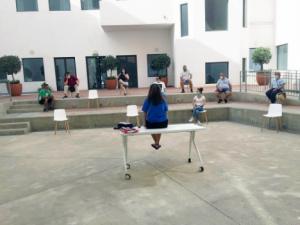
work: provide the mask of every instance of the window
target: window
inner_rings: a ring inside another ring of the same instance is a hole
[[[181,4],[180,6],[181,22],[181,37],[186,36],[188,36],[188,4]]]
[[[38,11],[38,5],[37,0],[16,0],[16,6],[17,12],[34,11]]]
[[[66,57],[68,58],[54,58],[55,64],[56,79],[57,85],[57,90],[60,91],[64,90],[64,81],[65,73],[68,72],[76,76],[76,67],[75,58],[71,57]]]
[[[158,74],[159,75],[167,75],[167,69],[163,69],[159,71],[156,71],[151,68],[151,64],[152,60],[153,60],[160,55],[163,55],[161,54],[148,54],[147,57],[147,61],[148,73],[148,77],[154,77]]]
[[[94,10],[99,9],[99,0],[81,0],[81,9],[84,10]]]
[[[277,46],[277,69],[280,70],[287,70],[288,68],[288,44],[284,44],[284,45]]]
[[[70,0],[49,0],[49,10],[52,11],[70,11]]]
[[[7,75],[4,73],[0,71],[0,81],[3,80],[7,80]]]
[[[213,63],[206,63],[205,70],[206,68],[206,84],[212,84],[217,83],[217,82],[219,78],[220,73],[222,73],[226,76],[228,77],[228,62],[217,62]]]
[[[247,0],[243,0],[243,19],[242,17],[243,21],[243,26],[244,28],[247,27],[247,10],[246,12],[247,8]]]
[[[44,81],[45,79],[44,68],[43,59],[41,58],[25,58],[27,59],[22,59],[23,66],[24,80],[25,82],[40,81]]]
[[[249,51],[249,70],[252,71],[259,71],[260,69],[260,65],[253,62],[252,58],[253,52],[254,52],[256,48],[250,48]]]
[[[206,31],[214,31],[227,30],[228,18],[228,0],[205,0],[205,15],[206,27]]]

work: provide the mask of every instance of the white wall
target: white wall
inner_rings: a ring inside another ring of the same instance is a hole
[[[276,35],[276,38],[275,42],[276,46],[284,44],[288,44],[288,70],[300,70],[299,52],[300,50],[300,33],[299,26],[300,16],[299,12],[300,6],[300,0],[276,0],[276,27],[275,31]]]
[[[171,30],[165,29],[130,30],[126,31],[104,32],[100,24],[100,15],[98,10],[94,10],[82,11],[80,7],[80,0],[71,0],[71,11],[55,12],[50,12],[48,8],[48,1],[43,0],[39,0],[39,12],[16,12],[15,2],[10,0],[1,0],[0,15],[0,55],[9,54],[17,55],[21,58],[26,58],[43,57],[44,61],[46,81],[56,90],[56,83],[54,63],[54,57],[76,57],[76,66],[77,74],[81,82],[80,89],[87,89],[87,77],[85,57],[90,56],[97,51],[99,55],[137,55],[138,67],[138,82],[139,87],[145,87],[149,85],[153,79],[147,77],[147,54],[156,53],[163,53],[172,54],[171,35]],[[17,76],[23,84],[23,92],[36,91],[41,82],[24,82],[23,70]]]
[[[176,18],[174,47],[174,51],[176,79],[176,85],[179,86],[179,77],[182,70],[182,65],[187,65],[193,76],[194,84],[197,86],[205,84],[205,63],[210,62],[229,62],[229,77],[233,83],[239,83],[239,71],[241,70],[242,52],[246,51],[247,46],[243,45],[242,37],[246,29],[242,28],[242,1],[229,1],[228,10],[228,31],[215,31],[205,32],[205,0],[189,0],[185,1],[181,0],[177,0],[177,4],[174,17]],[[185,37],[180,37],[180,3],[188,3],[189,17],[189,36]]]

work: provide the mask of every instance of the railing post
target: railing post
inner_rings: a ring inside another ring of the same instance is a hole
[[[240,71],[240,94],[242,91],[242,71]]]
[[[247,71],[245,71],[245,93],[247,93],[247,79],[248,79],[247,75],[248,75]]]

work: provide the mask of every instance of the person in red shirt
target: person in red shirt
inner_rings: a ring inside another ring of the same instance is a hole
[[[79,83],[79,79],[74,75],[72,75],[68,72],[66,72],[64,80],[64,97],[62,98],[67,98],[68,96],[68,92],[72,92],[71,93],[75,92],[76,94],[76,98],[79,98],[79,88],[78,90]]]

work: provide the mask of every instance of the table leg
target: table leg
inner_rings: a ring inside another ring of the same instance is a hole
[[[188,163],[191,163],[191,153],[192,145],[193,133],[195,132],[190,132],[189,147],[189,154]]]
[[[129,180],[130,178],[131,180],[131,176],[128,172],[128,170],[130,166],[127,162],[128,152],[128,137],[126,136],[122,136],[123,143],[123,147],[124,153],[123,151],[124,155],[123,153],[124,164],[125,174],[125,179]]]
[[[197,147],[195,140],[195,132],[191,132],[193,133],[192,137],[192,141],[197,155],[199,160],[200,164],[199,172],[203,172],[204,170],[202,157],[198,148]]]

